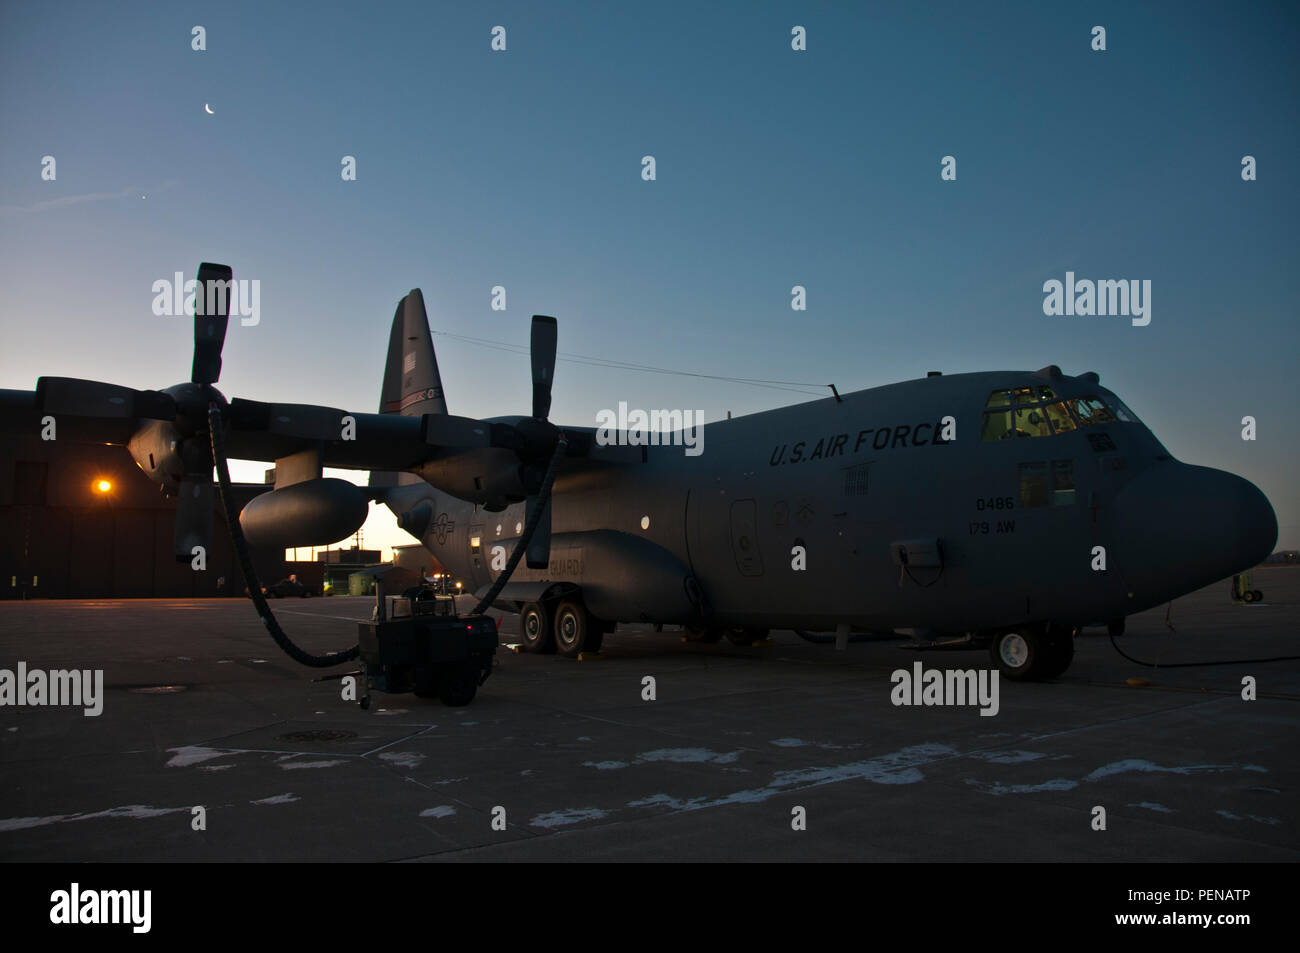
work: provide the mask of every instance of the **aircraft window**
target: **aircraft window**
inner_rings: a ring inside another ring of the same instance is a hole
[[[1101,400],[1094,396],[1068,401],[1070,408],[1079,420],[1081,425],[1086,426],[1114,421],[1115,417]]]
[[[1120,421],[1127,422],[1140,422],[1134,413],[1121,401],[1116,398],[1112,398],[1115,414]]]
[[[991,441],[1009,438],[1013,435],[1011,428],[1011,414],[1009,410],[999,412],[985,413],[983,424],[982,441]]]
[[[1021,508],[1073,505],[1076,500],[1073,460],[1055,460],[1051,461],[1036,461],[1020,463],[1018,467],[1019,504]]]
[[[1076,495],[1073,465],[1073,460],[1053,460],[1051,464],[1051,506],[1072,505],[1076,502]]]
[[[986,408],[1009,407],[1011,402],[1010,390],[1006,389],[992,391],[986,404]]]
[[[1038,398],[1034,396],[1033,388],[1027,386],[1014,388],[1013,392],[1014,400],[1017,405],[1032,403],[1037,402]]]
[[[1040,399],[1045,400],[1055,400],[1057,396],[1051,387],[1044,386],[1039,386]]]
[[[1021,508],[1043,507],[1048,505],[1048,464],[1042,461],[1020,463],[1018,468],[1019,484],[1019,504]]]
[[[1044,408],[1016,408],[1014,412],[1014,430],[1017,437],[1024,436],[1028,437],[1045,436],[1050,436],[1051,434]]]
[[[1064,402],[1058,402],[1046,405],[1044,411],[1050,420],[1054,433],[1060,433],[1075,431],[1077,427]]]

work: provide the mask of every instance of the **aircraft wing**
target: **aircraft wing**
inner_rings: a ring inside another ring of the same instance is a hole
[[[135,422],[129,418],[106,416],[98,419],[74,416],[58,416],[56,420],[55,438],[76,442],[126,445],[136,428]],[[42,420],[45,415],[40,411],[36,391],[0,389],[0,431],[7,434],[40,436],[43,429]]]
[[[226,450],[229,458],[271,461],[320,446],[323,465],[347,469],[402,469],[413,466],[439,452],[440,446],[426,442],[426,429],[421,418],[388,414],[356,413],[315,405],[265,403],[237,398],[231,402],[227,416]],[[53,388],[33,391],[0,389],[0,432],[40,436],[45,416],[54,417],[56,438],[73,442],[126,445],[142,423],[127,402],[119,402],[114,385],[104,385],[102,406],[67,408]],[[475,428],[463,426],[467,421],[484,430],[480,422],[448,417],[449,422],[433,430],[433,438],[446,437],[460,449]],[[165,419],[169,394],[157,392],[133,392],[146,395],[164,409],[159,413],[150,413],[146,419]]]

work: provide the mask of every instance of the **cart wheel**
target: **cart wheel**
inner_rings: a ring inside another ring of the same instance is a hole
[[[1263,594],[1261,590],[1253,590],[1254,601],[1258,602],[1262,602],[1263,598]]]
[[[1242,601],[1249,603],[1256,601],[1255,590],[1248,590],[1242,593]]]
[[[480,669],[477,663],[470,662],[462,662],[443,666],[439,674],[439,692],[444,704],[450,707],[460,707],[470,704],[475,697],[478,685]]]

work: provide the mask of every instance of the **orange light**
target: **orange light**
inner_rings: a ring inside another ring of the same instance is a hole
[[[100,479],[93,484],[95,491],[101,494],[106,494],[112,490],[112,483],[106,479]]]

